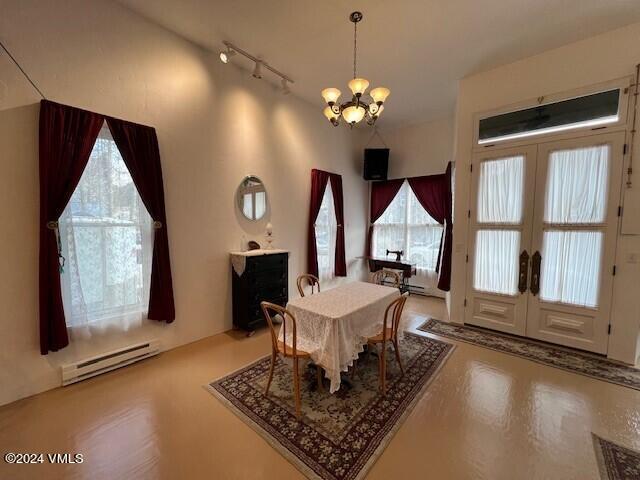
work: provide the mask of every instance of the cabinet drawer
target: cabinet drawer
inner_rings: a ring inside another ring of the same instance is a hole
[[[281,269],[286,267],[288,258],[287,254],[274,254],[270,255],[265,255],[247,258],[246,271],[250,273],[276,269]]]
[[[260,301],[266,301],[284,307],[286,307],[288,300],[288,296],[278,296],[274,297],[263,298],[254,302],[251,302],[248,306],[248,313],[250,318],[263,318],[264,316],[261,308]]]
[[[278,298],[287,297],[288,293],[288,286],[284,283],[279,284],[275,284],[271,286],[265,286],[258,288],[250,288],[249,291],[248,300],[249,302],[272,301],[271,299]]]
[[[285,269],[279,269],[275,270],[256,272],[248,278],[248,284],[250,289],[259,289],[273,287],[279,287],[287,284],[288,271]]]

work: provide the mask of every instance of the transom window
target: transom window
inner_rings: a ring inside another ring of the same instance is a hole
[[[478,143],[480,145],[546,134],[561,132],[581,128],[601,126],[617,122],[619,118],[620,89],[614,89],[607,91],[587,95],[507,113],[496,115],[479,120]]]

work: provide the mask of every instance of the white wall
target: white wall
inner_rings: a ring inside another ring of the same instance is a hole
[[[561,92],[631,75],[640,58],[640,24],[633,25],[553,50],[461,80],[457,101],[455,134],[456,184],[455,219],[465,219],[469,203],[469,167],[473,137],[473,118],[474,114],[542,96]],[[614,305],[611,318],[612,331],[609,343],[609,356],[614,359],[630,363],[636,361],[640,318],[640,264],[627,263],[628,253],[640,251],[640,236],[622,235],[618,237],[617,259],[617,274],[614,280]],[[451,308],[450,316],[453,321],[462,323],[464,314],[465,264],[464,254],[467,242],[467,222],[459,221],[454,224],[454,251]],[[637,214],[639,205],[625,205],[625,215]],[[634,189],[640,188],[640,169],[636,169]],[[636,152],[640,152],[640,135],[637,135],[635,148]]]
[[[5,59],[0,59],[3,86],[0,96],[0,216],[2,220],[0,280],[0,405],[59,385],[61,363],[129,343],[136,338],[159,337],[167,349],[232,328],[229,251],[238,249],[242,235],[261,240],[267,220],[274,224],[275,246],[290,249],[290,292],[293,296],[295,275],[306,270],[306,238],[311,168],[319,168],[342,174],[345,198],[347,262],[351,278],[362,276],[360,261],[354,259],[363,252],[367,202],[367,185],[361,178],[361,157],[355,157],[349,130],[332,128],[321,115],[321,105],[312,106],[292,96],[284,96],[266,81],[258,81],[234,67],[221,65],[215,56],[111,2],[99,0],[83,1],[28,0],[24,1],[1,1],[0,36],[49,99],[157,127],[162,160],[177,316],[173,324],[150,323],[138,331],[90,342],[79,342],[59,352],[41,357],[38,344],[38,186],[37,127],[39,100]],[[235,188],[246,174],[259,175],[268,187],[270,216],[254,225],[238,217],[235,205]]]
[[[454,122],[453,115],[440,119],[394,128],[385,128],[384,124],[379,127],[381,138],[390,150],[389,170],[388,174],[389,178],[401,178],[444,173],[448,162],[453,159],[453,142]],[[375,148],[383,146],[381,139],[368,133],[363,139],[365,144],[370,140],[370,147]]]

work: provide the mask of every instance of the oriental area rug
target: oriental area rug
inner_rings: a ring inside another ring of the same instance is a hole
[[[640,370],[633,367],[611,361],[603,357],[572,349],[557,346],[521,337],[466,325],[459,325],[430,319],[417,328],[418,330],[521,357],[538,363],[633,389],[640,390]]]
[[[301,395],[302,415],[300,420],[296,419],[292,384],[292,368],[285,359],[277,362],[269,394],[265,396],[270,360],[268,356],[209,384],[206,388],[310,479],[330,480],[358,480],[363,478],[386,447],[454,349],[452,344],[406,332],[400,344],[400,351],[405,372],[402,376],[390,346],[387,357],[387,390],[385,396],[379,393],[378,358],[373,355],[363,355],[358,362],[355,377],[333,394],[328,393],[328,382],[320,392],[316,387],[314,370],[302,367]]]
[[[621,480],[636,479],[640,478],[640,452],[629,449],[604,439],[592,433],[594,446],[602,480]]]

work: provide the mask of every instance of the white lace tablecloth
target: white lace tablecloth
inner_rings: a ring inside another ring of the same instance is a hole
[[[309,352],[314,363],[322,366],[325,371],[325,376],[330,379],[330,393],[337,391],[340,386],[340,373],[347,370],[362,351],[368,337],[378,334],[382,329],[385,309],[399,294],[398,289],[364,282],[353,282],[319,293],[291,300],[287,305],[287,309],[295,316],[297,328],[297,348]],[[292,328],[287,325],[287,344],[292,345]],[[278,338],[283,339],[282,327]]]

